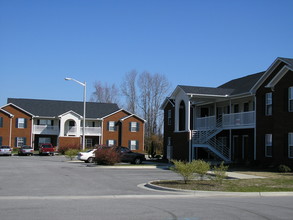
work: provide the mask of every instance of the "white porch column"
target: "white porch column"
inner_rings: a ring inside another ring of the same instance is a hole
[[[186,131],[190,131],[190,118],[191,118],[190,114],[191,114],[190,110],[191,104],[190,106],[190,101],[188,100],[189,101],[185,101],[186,109],[185,108],[186,113],[184,114],[186,114],[186,118],[185,129]]]

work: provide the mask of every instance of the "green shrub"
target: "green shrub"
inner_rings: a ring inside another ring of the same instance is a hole
[[[191,162],[194,163],[195,170],[195,174],[196,173],[200,176],[201,180],[203,180],[204,176],[210,169],[210,165],[209,163],[202,160],[195,160]]]
[[[69,150],[70,149],[74,149],[80,151],[80,145],[68,145],[64,146],[59,146],[58,148],[58,152],[63,155],[65,155],[65,152]]]
[[[282,164],[283,165],[279,165],[277,169],[278,169],[278,172],[286,173],[287,172],[291,172],[291,168],[287,166]]]
[[[98,148],[95,152],[95,160],[97,164],[104,165],[114,165],[116,163],[120,162],[120,154],[114,149],[116,148],[105,147],[101,147],[103,148]]]
[[[215,181],[221,184],[222,184],[223,179],[227,178],[226,177],[226,173],[229,167],[230,166],[225,166],[223,160],[219,166],[214,166],[214,170],[213,168],[215,176]]]
[[[67,156],[70,160],[74,160],[72,159],[78,154],[79,150],[80,149],[69,149],[65,151],[65,152],[66,158]]]

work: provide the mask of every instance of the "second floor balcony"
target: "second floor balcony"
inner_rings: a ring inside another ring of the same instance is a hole
[[[85,127],[85,135],[94,136],[100,136],[102,135],[102,131],[101,127]],[[77,126],[74,126],[70,127],[66,133],[66,136],[76,136],[77,134],[78,128]],[[83,135],[83,127],[80,127],[80,135]]]
[[[33,128],[33,133],[36,134],[53,135],[59,135],[60,130],[58,126],[41,125],[34,125]]]
[[[216,127],[226,129],[231,129],[250,128],[254,128],[255,126],[255,111],[251,111],[247,112],[244,112],[228,114],[225,114],[220,117],[213,116],[198,118],[195,119],[195,130],[210,130],[216,128]]]

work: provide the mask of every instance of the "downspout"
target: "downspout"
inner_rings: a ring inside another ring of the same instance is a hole
[[[255,101],[254,106],[255,106],[254,113],[255,126],[254,131],[254,160],[256,160],[256,136],[257,132],[256,131],[257,127],[256,124],[257,126],[256,121],[256,108],[257,110],[256,103],[256,96],[254,96],[254,103]]]
[[[31,123],[31,133],[30,131],[31,135],[30,145],[31,147],[32,145],[34,150],[34,146],[32,144],[33,142],[33,117],[30,119],[32,120]]]
[[[230,127],[229,132],[229,144],[230,148],[229,153],[230,161],[232,161],[232,131]],[[232,107],[231,98],[230,101],[230,108],[229,112],[230,110],[229,114],[233,113],[232,112]],[[236,153],[234,152],[233,152],[234,154]]]
[[[10,117],[10,126],[9,131],[10,129],[9,134],[9,146],[12,147],[11,144],[12,139],[11,141],[12,137],[12,121],[13,117],[14,116]]]
[[[100,145],[104,144],[103,143],[103,124],[104,120],[102,118],[101,125],[101,132]]]

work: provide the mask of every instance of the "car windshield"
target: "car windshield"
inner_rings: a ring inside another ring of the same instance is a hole
[[[7,146],[1,146],[0,148],[5,149],[9,149],[11,147]]]
[[[52,146],[50,145],[42,145],[43,148],[52,148]]]
[[[29,146],[23,146],[22,149],[31,149],[31,147]]]

